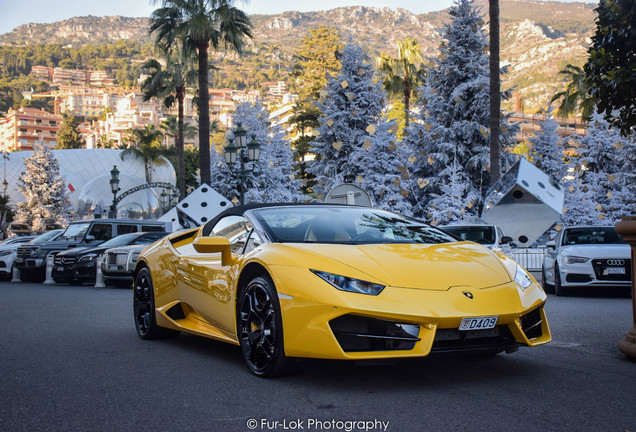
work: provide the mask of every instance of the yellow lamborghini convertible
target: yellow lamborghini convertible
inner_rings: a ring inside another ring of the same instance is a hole
[[[519,346],[534,346],[550,342],[551,336],[544,310],[546,294],[528,272],[511,259],[475,243],[460,241],[449,234],[416,220],[378,209],[339,205],[285,205],[261,204],[230,208],[199,228],[170,235],[148,247],[139,257],[134,274],[134,318],[138,335],[145,339],[173,336],[185,332],[239,345],[249,369],[258,376],[272,376],[285,373],[294,357],[334,359],[370,359],[425,356],[436,352],[469,351],[498,353],[516,351]]]

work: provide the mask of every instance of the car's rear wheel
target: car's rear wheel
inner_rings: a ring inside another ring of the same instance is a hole
[[[284,348],[281,312],[277,294],[271,279],[265,276],[258,276],[250,281],[240,293],[237,314],[237,324],[239,341],[244,359],[251,371],[255,374],[262,377],[270,377],[283,375],[291,371],[291,361],[285,356]]]
[[[560,273],[558,266],[558,265],[555,264],[554,271],[554,277],[555,281],[554,290],[556,295],[559,296],[563,296],[567,295],[566,289],[562,285]]]
[[[137,274],[134,281],[133,300],[134,317],[136,329],[139,336],[143,339],[153,339],[177,336],[180,332],[158,326],[156,322],[155,309],[155,302],[153,285],[149,269],[143,267]]]

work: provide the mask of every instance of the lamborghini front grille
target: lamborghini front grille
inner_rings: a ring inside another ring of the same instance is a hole
[[[330,321],[330,327],[344,352],[411,350],[419,340],[419,326],[352,315],[345,315]]]

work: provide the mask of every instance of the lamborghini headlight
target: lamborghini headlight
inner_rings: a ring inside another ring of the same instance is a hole
[[[525,289],[532,283],[532,279],[531,277],[525,269],[518,264],[517,264],[515,277],[514,279],[516,283],[524,289]]]
[[[568,264],[583,263],[588,262],[589,258],[577,256],[564,256],[564,262]]]
[[[384,289],[383,285],[339,275],[316,270],[310,270],[315,274],[336,288],[342,291],[372,295],[377,295]]]

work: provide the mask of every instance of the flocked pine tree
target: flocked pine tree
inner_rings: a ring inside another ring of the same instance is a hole
[[[44,143],[40,143],[29,158],[25,159],[25,170],[21,175],[18,182],[18,189],[25,199],[17,204],[16,221],[30,225],[33,232],[41,232],[45,230],[47,224],[54,224],[65,225],[71,217],[71,206],[68,196],[64,179],[60,176],[58,163],[51,151]]]
[[[540,128],[537,134],[529,139],[530,143],[530,149],[529,154],[532,159],[532,163],[557,182],[561,183],[566,173],[566,166],[564,160],[565,156],[563,152],[564,148],[558,131],[558,124],[552,115],[553,109],[551,106],[546,113],[546,117],[540,122]]]
[[[433,193],[428,203],[426,218],[432,225],[445,224],[462,220],[469,214],[472,214],[472,209],[478,201],[479,197],[477,192],[468,180],[465,172],[455,159],[439,174],[440,184],[438,193]]]
[[[364,146],[369,144],[375,133],[386,134],[386,130],[382,128],[378,129],[378,124],[384,104],[384,96],[380,83],[373,83],[373,67],[367,56],[357,44],[349,43],[342,50],[340,74],[329,79],[326,89],[322,91],[318,106],[323,116],[320,119],[320,127],[314,132],[317,136],[311,144],[311,152],[316,155],[316,159],[307,170],[316,176],[314,190],[317,194],[318,199],[322,199],[331,188],[340,183],[356,183],[357,179],[366,177],[366,168],[355,152],[366,150]],[[394,142],[395,138],[386,138]],[[399,177],[399,173],[392,173]]]
[[[444,29],[439,58],[431,59],[434,65],[428,71],[426,84],[421,89],[419,116],[409,128],[406,140],[416,158],[412,167],[417,195],[414,213],[419,216],[427,215],[428,199],[440,194],[443,183],[440,175],[455,159],[463,171],[473,193],[483,198],[489,184],[489,73],[488,40],[483,28],[484,22],[481,14],[472,0],[456,0],[450,10],[452,20]],[[502,147],[511,145],[517,128],[509,123],[506,117],[502,116],[500,136]],[[481,204],[477,202],[464,210],[469,215],[476,215]],[[503,91],[501,97],[509,97],[509,92]],[[506,169],[506,162],[501,166]]]
[[[585,135],[578,140],[577,152],[578,156],[574,158],[574,177],[566,186],[566,204],[567,210],[564,216],[564,221],[568,224],[608,224],[612,225],[623,217],[636,212],[636,204],[634,200],[636,191],[626,156],[626,151],[633,151],[632,141],[621,136],[618,128],[610,129],[610,125],[601,114],[596,113],[588,123]]]
[[[291,147],[285,139],[285,134],[280,126],[271,126],[267,110],[259,103],[252,104],[243,103],[238,105],[234,117],[234,122],[247,130],[247,138],[248,142],[254,139],[261,145],[259,161],[255,162],[247,162],[247,168],[253,170],[246,175],[245,186],[245,202],[283,202],[302,201],[304,197],[300,192],[300,181],[294,179],[293,158]],[[240,192],[240,183],[238,177],[229,170],[222,156],[213,151],[211,157],[212,167],[212,182],[211,186],[225,196],[231,199],[238,196]],[[239,169],[240,165],[237,161],[235,171]]]
[[[375,207],[393,211],[406,215],[412,215],[412,207],[407,197],[411,195],[407,157],[404,148],[399,145],[394,131],[398,129],[397,121],[390,121],[384,116],[380,116],[374,127],[369,129],[370,135],[364,142],[362,146],[355,149],[351,156],[363,170],[356,178],[356,184],[369,193]]]

